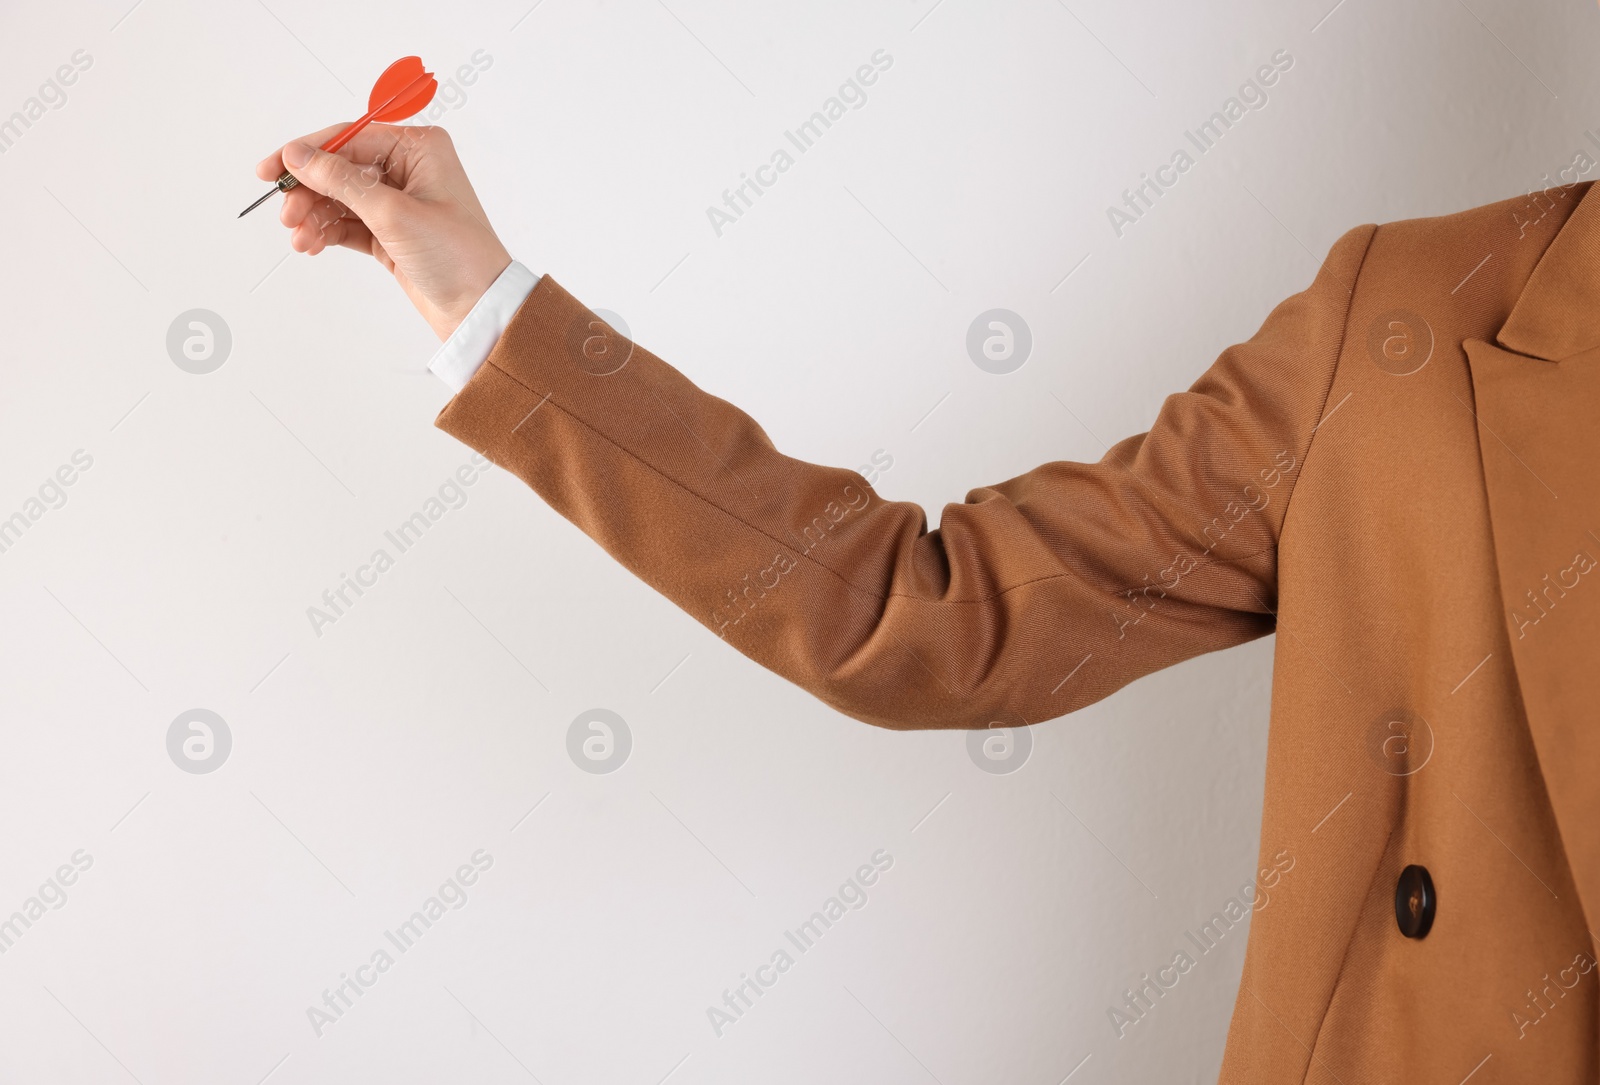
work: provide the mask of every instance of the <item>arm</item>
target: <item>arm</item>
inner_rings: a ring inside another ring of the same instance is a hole
[[[1052,462],[946,505],[939,529],[929,531],[919,505],[880,500],[857,472],[805,463],[778,452],[757,423],[647,351],[620,339],[547,275],[534,287],[483,364],[435,423],[517,475],[620,562],[745,654],[858,720],[893,728],[966,727],[1038,722],[1092,703],[1152,670],[1273,632],[1276,603],[1276,550],[1291,493],[1324,407],[1343,340],[1351,293],[1373,226],[1352,229],[1336,243],[1312,285],[1275,308],[1255,337],[1228,349],[1189,391],[1169,397],[1150,431],[1117,443],[1098,464]]]
[[[1275,626],[1277,550],[1289,501],[1323,413],[1343,344],[1353,288],[1375,227],[1368,224],[1340,237],[1309,288],[1277,305],[1254,337],[1228,348],[1188,391],[1168,397],[1150,431],[1119,442],[1097,463],[1052,462],[948,504],[935,531],[914,503],[882,501],[856,472],[806,463],[779,453],[756,422],[647,351],[622,340],[548,276],[537,280],[482,363],[435,423],[512,471],[623,564],[742,652],[854,718],[892,728],[1008,726],[1039,722],[1093,703],[1152,670],[1270,633]],[[373,125],[339,153],[273,154],[257,168],[269,180],[286,165],[303,183],[286,196],[281,215],[295,249],[315,255],[338,244],[370,253],[395,277],[442,340],[448,340],[512,261],[493,233],[442,129]]]

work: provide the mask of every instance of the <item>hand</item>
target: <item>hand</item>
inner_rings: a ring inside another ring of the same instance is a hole
[[[320,151],[320,146],[347,125],[335,125],[292,142],[257,165],[258,178],[275,181],[286,168],[301,183],[285,193],[279,219],[289,229],[292,249],[315,256],[332,244],[371,254],[392,275],[441,340],[447,338],[512,259],[490,226],[444,128],[371,124],[336,153]]]

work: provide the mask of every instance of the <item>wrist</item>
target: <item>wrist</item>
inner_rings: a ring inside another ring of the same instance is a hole
[[[428,369],[436,375],[454,392],[461,392],[487,359],[540,279],[522,264],[513,260],[495,280],[429,362]]]
[[[463,278],[462,287],[453,299],[436,307],[436,315],[430,322],[441,343],[452,335],[498,278],[513,263],[509,252],[497,244],[496,251],[484,255]]]

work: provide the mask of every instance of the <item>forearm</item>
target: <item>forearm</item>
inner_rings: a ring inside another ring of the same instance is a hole
[[[919,507],[881,502],[857,472],[804,463],[778,453],[755,421],[729,403],[698,389],[684,375],[640,347],[617,340],[627,359],[615,372],[600,374],[622,357],[598,364],[584,353],[585,342],[604,348],[590,312],[550,279],[542,279],[486,362],[436,420],[438,425],[509,469],[637,575],[743,652],[852,715],[889,726],[933,726],[951,710],[949,687],[903,650],[895,661],[872,660],[874,683],[901,690],[893,705],[877,709],[848,662],[879,620],[893,575],[894,553],[908,548],[925,526]],[[926,705],[912,693],[911,684],[931,686]]]
[[[805,463],[778,452],[754,420],[637,345],[614,373],[584,355],[584,343],[597,341],[593,314],[547,277],[533,289],[483,366],[435,423],[512,471],[628,568],[747,655],[853,717],[888,727],[980,727],[1039,722],[1093,702],[1150,670],[1271,632],[1277,536],[1299,464],[1311,441],[1340,350],[1350,291],[1369,234],[1358,228],[1341,239],[1311,289],[1282,304],[1252,341],[1229,349],[1190,392],[1170,397],[1151,433],[1121,442],[1099,464],[1051,463],[946,506],[940,529],[929,532],[920,506],[881,500],[855,471]],[[1227,514],[1226,537],[1213,538],[1204,525]]]

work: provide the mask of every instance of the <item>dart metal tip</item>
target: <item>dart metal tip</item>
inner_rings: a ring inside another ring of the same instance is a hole
[[[240,213],[240,218],[262,204],[275,192],[287,192],[299,185],[299,181],[286,169],[278,178],[274,189],[268,192]]]
[[[275,194],[283,191],[277,186],[273,186],[267,189],[267,194],[257,200],[238,214],[238,218],[245,218],[246,214],[249,214],[268,200]]]
[[[241,218],[258,207],[273,195],[282,190],[275,186],[265,194],[239,213],[238,218]]]

